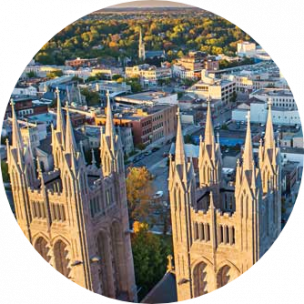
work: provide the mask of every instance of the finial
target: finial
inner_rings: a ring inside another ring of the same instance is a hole
[[[173,257],[171,254],[167,256],[168,263],[167,266],[167,272],[172,272],[173,270],[173,266],[172,259],[173,261]]]
[[[67,100],[65,104],[67,109],[69,109],[69,104]]]
[[[37,157],[36,159],[37,163],[37,171],[40,176],[42,174],[42,170],[40,160],[38,156]]]
[[[270,108],[272,105],[272,100],[270,99],[269,98],[267,103]]]
[[[10,104],[13,108],[15,104],[15,103],[12,97],[10,100]]]
[[[250,111],[248,111],[246,117],[248,123],[250,123]]]
[[[216,135],[217,137],[217,142],[219,145],[220,141],[220,136],[218,131]]]
[[[199,141],[202,142],[202,135],[199,136]]]

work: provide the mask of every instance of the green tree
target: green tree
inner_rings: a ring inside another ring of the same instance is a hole
[[[63,74],[62,70],[55,70],[53,71],[52,71],[48,73],[47,73],[46,77],[47,75],[47,78],[51,79],[63,76]]]
[[[33,78],[37,76],[37,74],[33,71],[31,71],[27,73],[26,74],[28,78]]]
[[[81,90],[81,94],[85,96],[88,106],[95,106],[100,104],[100,97],[98,93],[96,92],[94,92],[86,88],[82,89]]]
[[[134,226],[140,226],[136,229],[134,229],[134,233],[131,238],[133,255],[135,272],[136,282],[138,286],[141,290],[139,294],[140,301],[155,285],[162,278],[166,271],[167,261],[167,255],[172,253],[172,249],[171,238],[169,240],[161,236],[155,235],[148,231],[148,225],[138,225],[135,221]]]

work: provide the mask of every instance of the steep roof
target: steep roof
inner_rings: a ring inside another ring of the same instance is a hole
[[[142,303],[166,303],[177,302],[176,278],[174,274],[170,272],[167,272],[164,276],[157,284],[146,296],[141,302]]]

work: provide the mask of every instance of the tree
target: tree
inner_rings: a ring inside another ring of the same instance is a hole
[[[237,99],[237,95],[236,91],[233,91],[232,95],[230,99],[231,102],[235,103]]]
[[[94,92],[86,88],[82,89],[81,90],[81,94],[85,96],[86,100],[88,106],[95,106],[100,104],[100,98],[98,93],[96,92]]]
[[[1,145],[6,145],[6,141],[8,138],[8,136],[1,136]]]
[[[56,70],[52,71],[48,73],[47,73],[46,77],[47,75],[47,78],[51,79],[59,77],[63,75],[63,74],[62,70]]]
[[[148,222],[148,217],[150,213],[152,206],[152,198],[154,191],[152,181],[153,180],[152,176],[146,167],[131,167],[127,170],[129,171],[126,180],[126,184],[128,207],[130,215],[130,221],[139,220],[142,222]]]
[[[5,183],[11,182],[10,181],[8,170],[8,163],[7,165],[6,161],[1,160],[1,168],[3,180],[4,184]]]
[[[162,236],[155,235],[148,231],[148,226],[139,222],[134,222],[134,233],[131,239],[134,263],[136,282],[141,289],[139,296],[140,301],[166,273],[167,255],[172,253],[172,247],[171,238],[166,238]]]
[[[35,72],[33,71],[31,71],[27,73],[26,74],[28,78],[33,78],[37,76]]]
[[[191,135],[187,134],[189,135],[185,135],[184,138],[185,145],[186,144],[193,144],[193,140]]]

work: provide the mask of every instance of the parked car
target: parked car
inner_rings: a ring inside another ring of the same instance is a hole
[[[158,191],[154,194],[153,198],[156,199],[161,198],[163,195],[163,191]]]
[[[152,150],[152,152],[155,152],[159,150],[161,148],[158,147],[154,147]]]
[[[152,151],[150,150],[145,152],[144,153],[145,156],[150,156],[148,155],[152,154]]]

